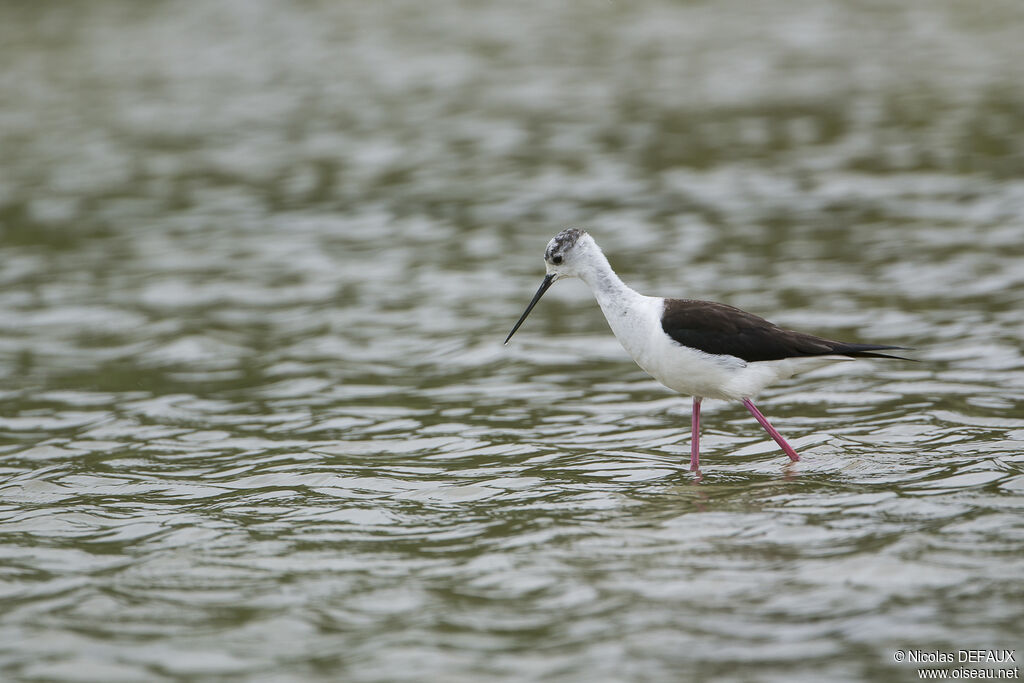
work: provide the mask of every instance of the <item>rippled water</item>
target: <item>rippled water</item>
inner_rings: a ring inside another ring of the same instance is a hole
[[[1024,614],[1024,88],[1018,74],[1023,11],[1018,1],[804,2],[306,2],[136,3],[4,3],[0,20],[0,677],[19,680],[786,680],[917,680],[913,664],[893,662],[896,649],[1020,648]],[[739,405],[706,402],[702,481],[687,473],[689,402],[651,381],[626,358],[582,284],[558,284],[507,348],[500,343],[539,282],[546,239],[568,224],[589,227],[626,281],[645,292],[725,300],[790,326],[840,338],[914,345],[922,362],[850,362],[773,387],[759,404],[805,458],[792,466]]]

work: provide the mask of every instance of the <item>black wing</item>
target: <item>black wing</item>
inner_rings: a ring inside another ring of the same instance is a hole
[[[875,351],[906,348],[889,345],[859,344],[834,341],[799,332],[783,329],[760,317],[731,306],[714,302],[674,299],[666,299],[662,319],[662,328],[676,343],[714,355],[731,355],[748,362],[778,360],[786,358],[827,355],[841,355],[858,357],[902,358]]]

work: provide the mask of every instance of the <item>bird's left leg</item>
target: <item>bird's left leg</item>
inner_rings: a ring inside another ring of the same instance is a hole
[[[691,431],[691,448],[690,471],[699,471],[699,445],[701,397],[694,396],[693,401]]]
[[[800,459],[797,453],[771,424],[752,402],[749,398],[743,398],[743,404],[754,417],[790,458],[793,462]]]

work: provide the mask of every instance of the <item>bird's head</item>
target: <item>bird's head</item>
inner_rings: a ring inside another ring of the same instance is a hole
[[[521,325],[548,288],[558,279],[579,277],[591,261],[595,253],[600,255],[600,250],[594,240],[586,231],[574,227],[562,231],[549,241],[544,254],[546,269],[546,275],[539,288],[524,312],[505,340],[506,345]]]
[[[549,241],[544,254],[547,276],[553,280],[580,276],[580,270],[585,267],[591,252],[598,245],[584,229],[570,228],[560,232]]]

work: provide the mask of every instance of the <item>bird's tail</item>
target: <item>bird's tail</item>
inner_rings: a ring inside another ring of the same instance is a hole
[[[879,351],[896,350],[914,350],[910,347],[905,347],[889,345],[861,344],[851,343],[837,343],[833,348],[833,353],[847,356],[855,358],[875,358],[896,359],[917,362],[917,359],[910,358],[898,355],[886,353],[879,353]]]

